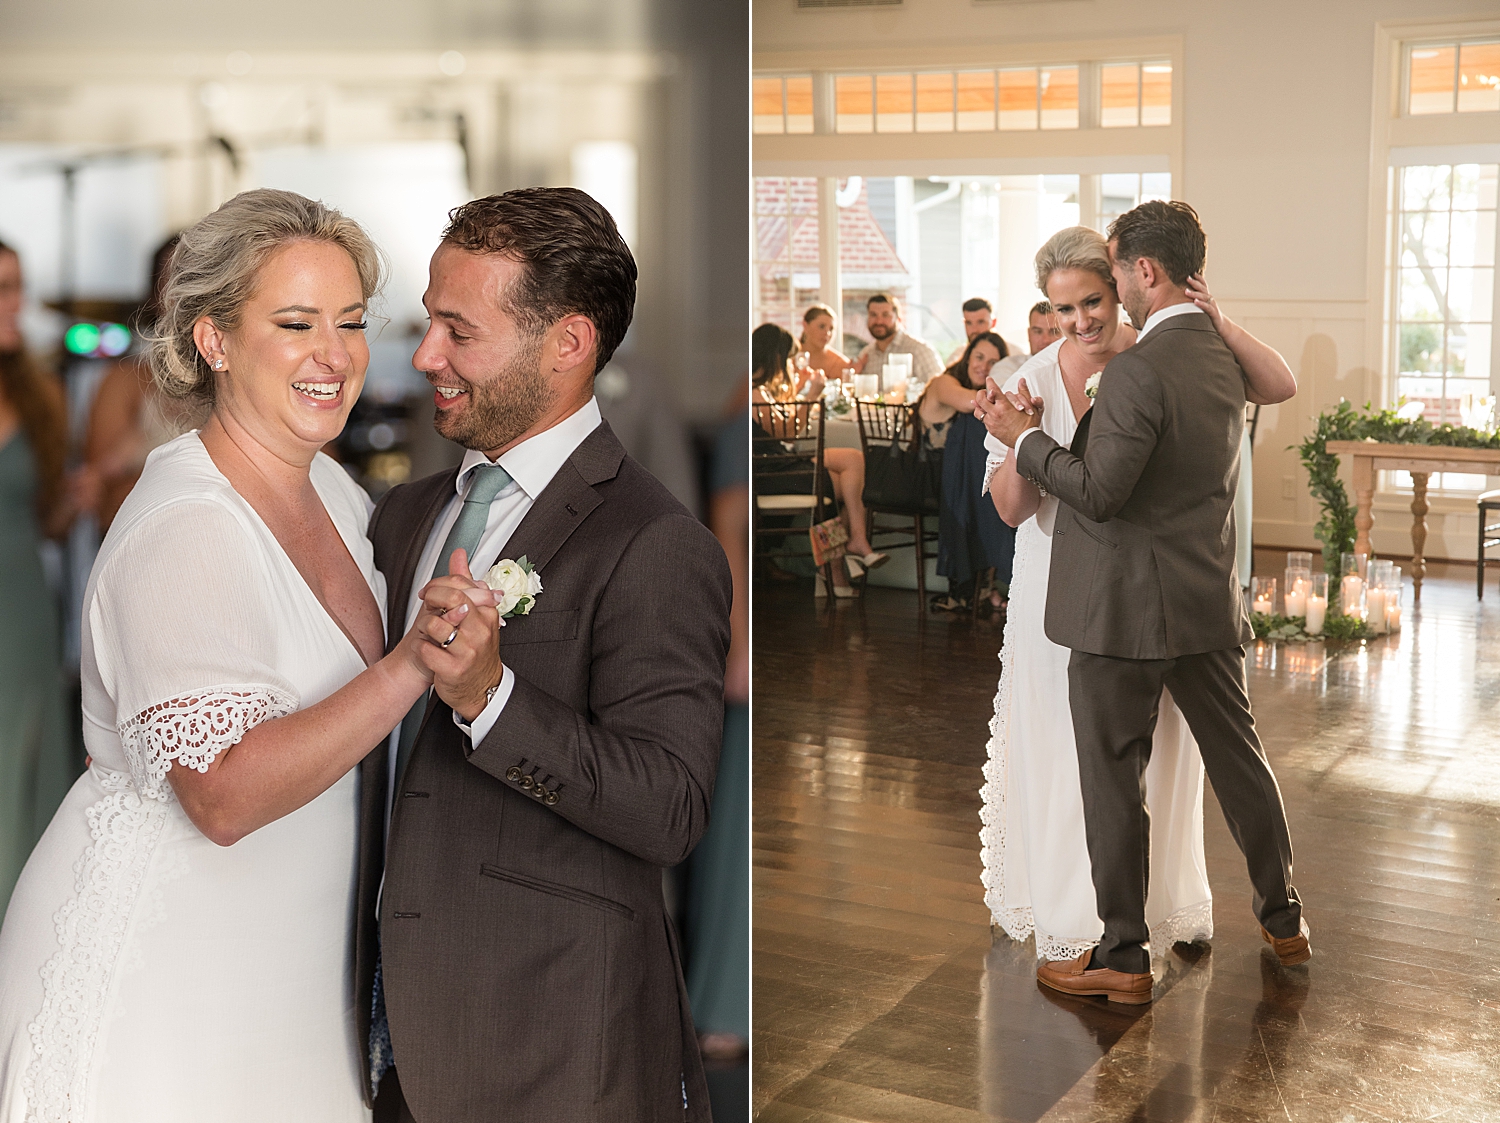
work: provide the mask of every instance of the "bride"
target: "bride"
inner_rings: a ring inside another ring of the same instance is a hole
[[[429,686],[421,646],[450,634],[449,620],[426,612],[388,655],[383,636],[384,587],[365,536],[369,499],[320,448],[341,432],[370,362],[362,318],[379,281],[379,254],[360,226],[337,212],[287,191],[244,192],[184,233],[175,254],[150,357],[162,391],[198,405],[207,421],[155,451],[103,543],[85,594],[82,637],[83,733],[92,764],[73,786],[23,871],[0,932],[0,1121],[10,1123],[260,1123],[267,1120],[367,1121],[349,958],[356,869],[356,766]]]
[[[1071,960],[1097,944],[1102,936],[1085,837],[1081,789],[1068,696],[1068,651],[1047,639],[1043,627],[1056,501],[1022,478],[1004,450],[989,457],[985,485],[1002,519],[1018,528],[1009,609],[982,796],[983,883],[993,923],[1018,942],[1033,936],[1039,961]],[[1044,432],[1066,448],[1090,402],[1090,381],[1117,354],[1135,343],[1135,330],[1122,323],[1105,239],[1091,228],[1072,227],[1055,234],[1036,255],[1037,285],[1052,304],[1064,337],[1036,355],[1013,374],[1002,389],[1011,394],[1021,386],[1046,403],[1041,422]],[[1212,904],[1203,851],[1203,767],[1195,742],[1180,711],[1164,691],[1145,780],[1152,836],[1146,913],[1154,955],[1174,944],[1212,936]],[[1295,393],[1295,378],[1280,355],[1223,316],[1201,279],[1194,277],[1187,291],[1213,322],[1245,372],[1247,400],[1271,405]]]

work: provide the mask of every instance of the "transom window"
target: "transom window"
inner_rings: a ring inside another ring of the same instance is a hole
[[[1500,39],[1409,45],[1406,52],[1407,115],[1416,115],[1500,111]]]
[[[1168,60],[1142,62],[1076,63],[1019,67],[888,73],[839,74],[833,78],[834,128],[837,133],[941,133],[1078,129],[1087,117],[1080,102],[1081,72],[1098,70],[1097,123],[1108,128],[1161,126],[1171,124],[1172,66]],[[813,82],[811,76],[762,76],[753,79],[754,131],[758,134],[812,133],[813,129]]]

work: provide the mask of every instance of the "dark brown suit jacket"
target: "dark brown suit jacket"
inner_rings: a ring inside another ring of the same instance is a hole
[[[1084,446],[1070,452],[1041,432],[1025,438],[1017,457],[1018,472],[1060,499],[1052,552],[1044,631],[1053,642],[1074,650],[1110,657],[1151,660],[1230,649],[1252,638],[1238,574],[1234,500],[1238,483],[1245,400],[1243,372],[1205,313],[1174,316],[1159,323],[1140,343],[1116,356],[1103,371],[1096,400],[1079,431]]]
[[[406,1101],[422,1123],[649,1123],[711,1118],[673,927],[664,912],[660,870],[686,858],[705,830],[720,750],[731,584],[724,552],[705,528],[631,458],[603,423],[560,469],[500,554],[534,562],[545,585],[530,615],[509,620],[499,637],[503,660],[517,675],[514,691],[489,736],[472,749],[434,694],[393,805],[388,851],[384,845],[387,752],[378,749],[362,764],[362,842],[357,929],[360,1041],[366,1041],[377,943],[376,898],[384,870],[378,927],[385,997],[396,1063]],[[395,488],[382,499],[369,525],[377,564],[387,577],[392,640],[399,639],[419,554],[455,483],[452,471]]]

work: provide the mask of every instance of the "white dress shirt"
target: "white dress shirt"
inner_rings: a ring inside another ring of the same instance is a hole
[[[1139,331],[1136,340],[1137,345],[1156,326],[1166,319],[1176,316],[1194,313],[1202,313],[1202,309],[1193,302],[1189,300],[1183,303],[1175,304],[1159,309],[1151,314]]]
[[[602,418],[596,398],[591,397],[583,407],[551,428],[516,445],[496,460],[513,478],[491,503],[486,527],[469,561],[470,572],[478,579],[499,560],[503,549],[545,487],[588,435],[598,427]],[[483,452],[471,449],[464,455],[455,483],[455,493],[434,524],[415,570],[403,628],[409,630],[421,609],[420,589],[432,578],[439,553],[459,515],[465,495],[472,483],[474,467],[491,462]],[[472,723],[465,723],[455,711],[453,719],[473,744],[482,741],[497,721],[514,689],[515,676],[507,664],[494,697]],[[394,793],[396,761],[400,730],[399,724],[390,739],[387,814],[387,830]]]

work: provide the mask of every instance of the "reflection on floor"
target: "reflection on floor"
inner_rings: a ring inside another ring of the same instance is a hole
[[[998,622],[918,615],[913,592],[872,589],[864,600],[815,608],[807,586],[757,586],[754,733],[754,1109],[765,1123],[1014,1121],[1338,1121],[1500,1118],[1500,595],[1475,603],[1472,568],[1436,566],[1402,633],[1335,657],[1316,647],[1252,647],[1249,678],[1259,723],[1287,803],[1296,851],[1296,878],[1314,933],[1315,959],[1305,968],[1281,969],[1257,936],[1243,864],[1210,795],[1205,821],[1217,934],[1210,947],[1176,947],[1158,970],[1157,1002],[1139,1010],[1055,995],[1036,986],[1033,948],[990,934],[979,881],[978,787],[997,672]],[[1266,571],[1285,563],[1265,554]]]

